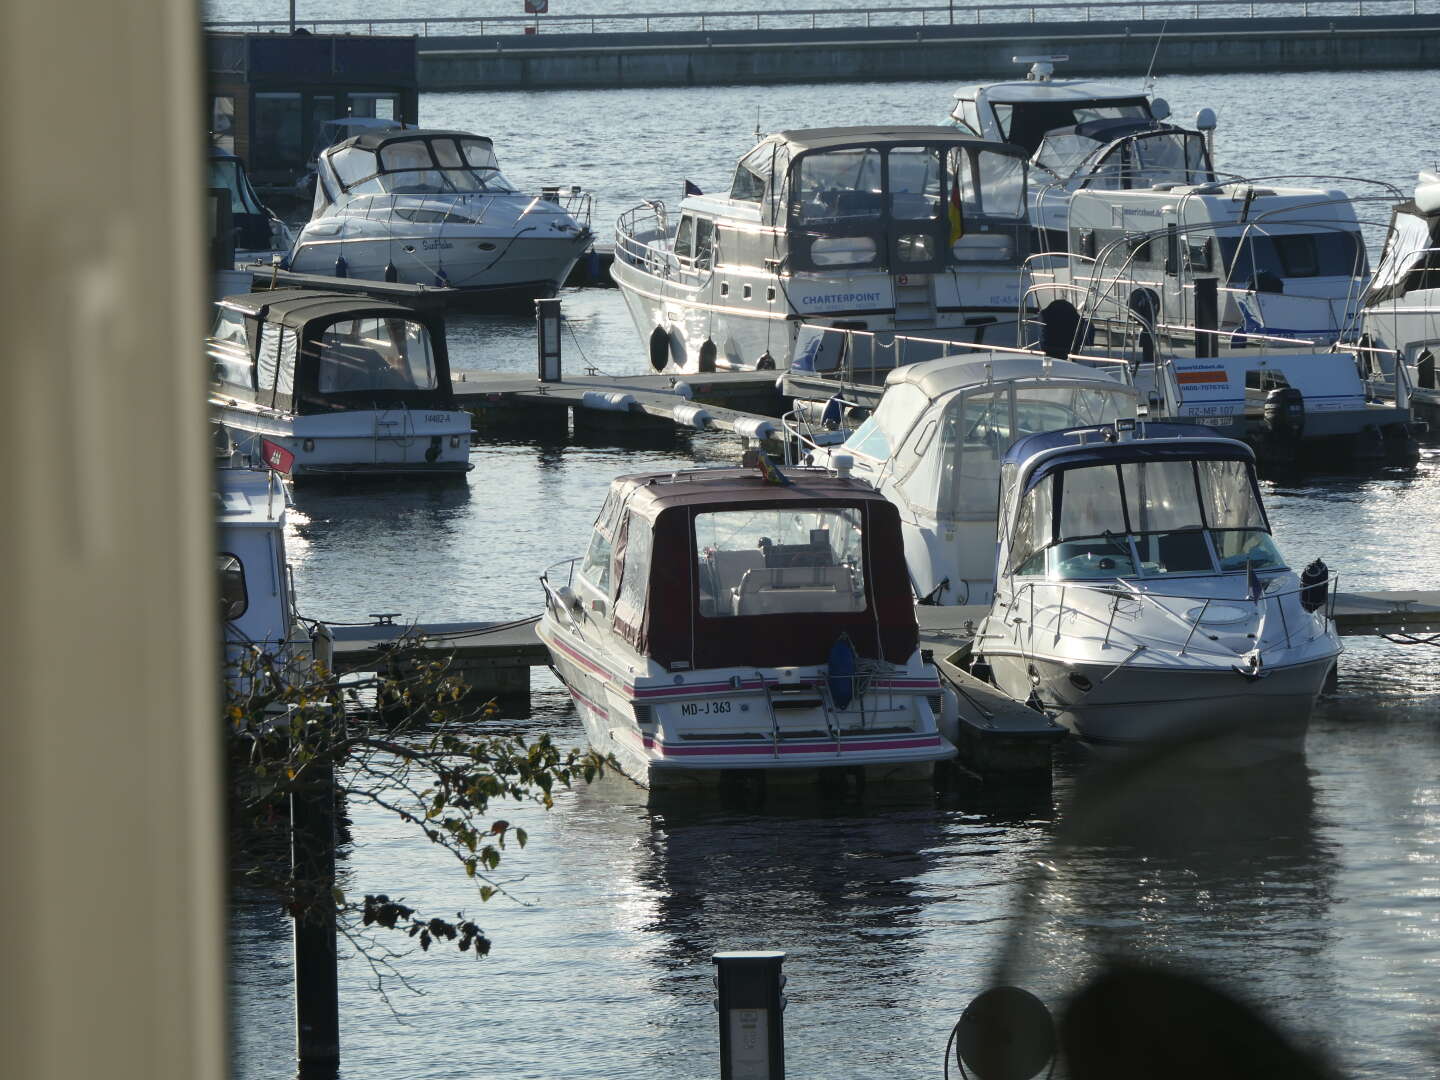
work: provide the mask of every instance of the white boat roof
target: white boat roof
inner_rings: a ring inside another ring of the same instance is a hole
[[[1116,85],[1090,80],[1023,80],[975,85],[962,87],[955,92],[955,100],[974,100],[982,94],[993,103],[1027,103],[1041,101],[1089,101],[1093,100],[1149,98],[1144,88],[1129,89]]]
[[[865,126],[786,130],[779,132],[776,137],[787,142],[795,153],[816,149],[849,147],[861,145],[958,144],[975,144],[1004,152],[1019,153],[1018,148],[1010,147],[1006,144],[961,131],[950,125],[896,125],[892,126]]]
[[[1100,370],[1072,361],[1007,353],[976,352],[967,354],[955,354],[895,368],[886,378],[886,387],[902,383],[915,384],[931,401],[953,392],[986,384],[1028,379],[1073,383],[1080,382],[1134,394],[1133,388],[1106,375]]]
[[[271,527],[283,523],[287,502],[287,495],[283,480],[271,470],[234,469],[216,469],[216,512],[218,524],[224,527]]]

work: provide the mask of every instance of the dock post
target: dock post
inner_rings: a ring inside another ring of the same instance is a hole
[[[539,378],[541,382],[558,382],[562,379],[561,350],[561,300],[555,299],[535,299]]]
[[[721,1080],[784,1080],[784,1041],[782,1016],[786,1000],[781,991],[787,980],[780,970],[786,955],[783,951],[730,951],[713,953],[712,961],[717,967],[716,981],[721,1057]]]
[[[1195,359],[1212,359],[1218,357],[1218,328],[1219,324],[1218,279],[1211,277],[1194,279],[1194,314],[1196,330]]]
[[[296,1051],[302,1076],[334,1074],[339,1060],[337,949],[335,907],[332,899],[335,879],[335,785],[333,764],[318,758],[304,767],[310,778],[304,788],[293,793],[290,801],[292,874],[305,899],[314,900],[294,922],[294,965],[295,983]]]

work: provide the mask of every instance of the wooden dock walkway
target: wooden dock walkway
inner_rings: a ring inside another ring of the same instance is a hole
[[[529,669],[549,664],[548,652],[534,631],[539,616],[506,622],[442,623],[420,626],[394,622],[332,627],[336,667],[343,672],[382,670],[397,640],[407,637],[428,648],[452,653],[455,669],[477,693],[512,699],[529,695]],[[1381,636],[1416,639],[1440,634],[1440,590],[1338,592],[1333,609],[1339,633],[1344,636]],[[975,626],[989,609],[983,606],[917,606],[922,647],[934,650],[938,658],[951,654],[972,637]]]
[[[534,431],[552,425],[562,429],[572,413],[576,428],[623,429],[632,431],[673,427],[682,429],[723,431],[759,441],[780,439],[782,431],[778,418],[784,404],[777,387],[776,371],[729,372],[698,375],[566,375],[560,381],[542,382],[533,374],[464,371],[455,376],[454,387],[458,405],[472,412],[478,429],[518,425]]]

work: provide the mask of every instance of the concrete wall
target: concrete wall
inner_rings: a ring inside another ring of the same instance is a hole
[[[1163,23],[1153,20],[1128,23],[1108,22],[807,30],[551,35],[422,39],[419,58],[421,91],[779,83],[817,81],[943,79],[974,81],[1020,74],[1011,57],[1019,53],[1065,53],[1065,75],[1142,75],[1149,67]],[[1440,15],[1185,20],[1168,24],[1155,61],[1155,73],[1426,67],[1440,64]]]

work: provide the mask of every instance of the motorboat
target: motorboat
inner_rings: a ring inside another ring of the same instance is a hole
[[[1403,397],[1406,385],[1430,391],[1437,390],[1436,359],[1440,352],[1440,172],[1421,171],[1413,198],[1395,206],[1378,268],[1365,295],[1360,320],[1360,344],[1366,357],[1367,372],[1388,384],[1390,396]]]
[[[571,574],[563,581],[544,576],[545,608],[537,630],[576,704],[593,750],[616,757],[623,772],[645,787],[658,788],[717,782],[736,772],[761,772],[774,781],[803,779],[834,771],[881,779],[927,778],[956,751],[937,729],[944,696],[935,667],[923,658],[907,582],[898,513],[871,485],[840,470],[793,469],[782,475],[767,459],[759,469],[721,468],[624,476],[612,482],[585,557],[569,561]]]
[[[215,496],[219,614],[223,628],[226,680],[240,692],[256,686],[256,680],[301,678],[314,656],[312,634],[299,617],[286,557],[284,530],[290,496],[283,478],[273,470],[225,467],[215,470]]]
[[[463,132],[414,128],[364,131],[320,153],[312,216],[301,232],[288,259],[288,268],[297,272],[447,288],[457,300],[496,305],[554,295],[591,242],[589,195],[576,188],[549,187],[534,195],[520,191],[501,174],[491,139]]]
[[[706,195],[690,184],[676,211],[651,200],[619,218],[612,271],[656,372],[786,369],[796,355],[796,338],[802,326],[824,325],[947,340],[1014,340],[1018,294],[1017,268],[1028,252],[1025,154],[1018,148],[937,125],[789,130],[764,138],[739,160],[728,192]]]
[[[1092,747],[1119,747],[1214,738],[1258,757],[1301,752],[1311,710],[1342,647],[1328,609],[1329,573],[1318,559],[1298,575],[1287,564],[1270,534],[1250,447],[1191,426],[1122,422],[1032,435],[1017,441],[1004,456],[1000,480],[1000,527],[994,600],[974,639],[976,662],[1007,694],[1050,712]]]
[[[854,474],[868,481],[895,505],[900,516],[907,568],[914,597],[929,605],[988,605],[993,594],[1000,463],[1010,444],[1032,433],[1079,426],[1101,425],[1138,414],[1139,403],[1125,363],[1100,367],[1013,351],[955,355],[896,368],[887,376],[883,393],[867,419],[852,431],[827,432],[823,411],[818,419],[796,414],[787,419],[787,432],[803,449],[804,461],[826,465],[842,455],[853,461]]]
[[[227,194],[233,237],[234,262],[239,265],[260,261],[269,262],[272,256],[287,253],[294,238],[289,228],[261,201],[249,179],[241,158],[212,146],[208,159],[209,189]]]
[[[391,302],[357,295],[293,289],[229,296],[217,302],[207,350],[212,380],[210,399],[212,418],[235,448],[237,457],[254,462],[271,459],[277,447],[296,479],[350,476],[462,477],[469,470],[470,416],[455,405],[441,316]]]

